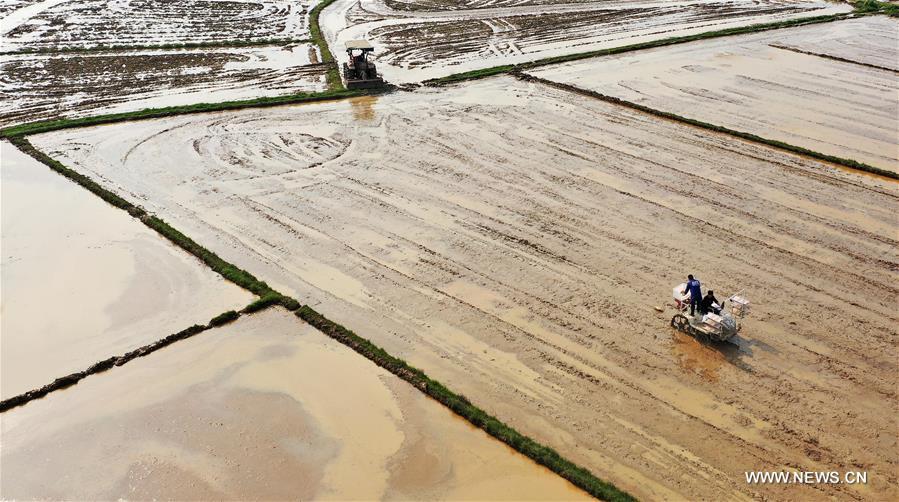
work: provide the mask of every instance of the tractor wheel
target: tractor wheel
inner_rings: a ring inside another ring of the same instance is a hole
[[[671,321],[671,326],[683,332],[688,333],[690,328],[689,321],[684,315],[680,314],[676,314]]]

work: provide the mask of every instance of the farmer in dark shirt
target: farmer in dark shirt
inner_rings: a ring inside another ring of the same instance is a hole
[[[706,295],[702,300],[700,307],[700,313],[705,314],[710,312],[716,314],[720,314],[721,311],[720,302],[715,298],[712,290],[709,290]]]
[[[702,294],[700,281],[694,279],[693,275],[688,275],[688,280],[686,284],[686,287],[681,294],[686,294],[689,290],[690,296],[690,316],[694,315],[695,310],[697,307],[701,307]]]

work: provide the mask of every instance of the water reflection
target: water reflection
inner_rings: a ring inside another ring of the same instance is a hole
[[[357,121],[364,121],[369,122],[375,119],[375,113],[374,106],[378,99],[377,95],[369,95],[365,96],[361,96],[349,99],[354,119]]]
[[[675,331],[673,339],[673,351],[683,369],[701,376],[704,380],[714,382],[718,381],[718,374],[720,367],[728,361],[725,355],[718,351],[706,346],[688,335]]]

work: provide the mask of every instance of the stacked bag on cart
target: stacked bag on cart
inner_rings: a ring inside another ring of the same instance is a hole
[[[717,331],[720,329],[723,321],[722,317],[713,313],[708,313],[703,316],[703,323]]]

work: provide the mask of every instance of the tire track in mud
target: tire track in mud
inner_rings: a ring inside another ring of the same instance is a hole
[[[793,233],[790,227],[783,224],[774,224],[764,221],[748,210],[741,209],[736,205],[718,201],[710,197],[698,194],[694,187],[680,188],[670,184],[659,183],[649,178],[636,175],[623,168],[609,167],[616,170],[621,177],[638,180],[644,184],[657,187],[684,197],[700,200],[719,209],[726,209],[739,215],[743,220],[759,222],[783,235],[789,235]],[[844,233],[849,233],[894,247],[899,245],[898,241],[869,232],[855,226],[850,227],[825,220],[817,216],[796,209],[776,201],[771,201],[784,211],[797,215],[806,220],[813,219],[818,223]],[[730,190],[722,191],[721,184],[713,180],[662,164],[646,160],[660,168],[677,172],[679,176],[687,177],[698,183],[716,185],[716,194],[725,193],[730,195],[730,200],[746,202],[749,198]],[[852,251],[850,247],[824,244],[826,248],[852,257],[861,263],[872,263],[886,267],[893,271],[899,271],[899,262],[880,259],[874,259]],[[599,148],[608,149],[616,154],[633,158],[637,157],[624,151],[608,148],[598,143],[593,144]],[[577,156],[578,153],[559,148],[570,155]],[[858,279],[870,281],[872,279],[856,275]],[[880,192],[885,195],[893,196],[893,194]],[[588,178],[582,178],[587,183]]]
[[[611,483],[598,478],[590,471],[570,461],[552,449],[534,440],[480,409],[463,396],[455,393],[420,370],[389,354],[379,347],[316,312],[309,307],[279,293],[247,272],[225,261],[166,223],[99,185],[86,176],[72,170],[33,147],[22,135],[10,139],[15,145],[59,173],[73,180],[115,206],[126,211],[160,234],[199,259],[226,279],[261,296],[239,312],[231,310],[212,318],[206,326],[195,325],[118,357],[112,357],[94,364],[86,370],[57,379],[50,384],[7,400],[0,402],[0,412],[44,396],[50,392],[71,386],[87,376],[124,364],[137,357],[142,357],[178,341],[195,335],[203,331],[235,321],[243,314],[250,314],[276,305],[284,307],[324,334],[333,338],[409,383],[475,426],[563,478],[595,498],[612,501],[631,502],[634,498]]]
[[[841,232],[853,234],[866,239],[881,242],[890,246],[899,246],[899,241],[879,235],[856,226],[851,227],[832,222],[813,214],[787,205],[777,201],[769,201],[785,211],[797,215],[806,220],[814,220],[814,222]],[[701,184],[709,185],[715,189],[715,193],[727,193],[732,200],[745,202],[751,198],[722,183],[696,174],[661,163],[655,162],[648,159],[640,159],[663,169],[675,172],[680,176],[690,179]],[[682,195],[700,199],[712,205],[731,210],[750,220],[759,219],[749,211],[740,209],[736,206],[718,202],[708,197],[697,195],[686,189],[678,189],[670,185],[664,186],[645,177],[638,177],[623,169],[618,169],[619,174],[637,179],[648,184],[652,184],[669,190],[678,192]],[[877,190],[861,185],[855,185],[866,190],[876,191],[880,194],[895,198],[899,203],[899,197],[892,193]],[[634,158],[638,157],[625,151],[608,148],[613,153]],[[723,144],[713,146],[734,153],[739,151]],[[878,264],[896,267],[896,263],[879,260]],[[783,168],[801,171],[800,169],[782,163]],[[853,254],[861,263],[869,260],[864,257]],[[789,233],[787,228],[782,225],[777,228],[783,233]],[[577,152],[560,149],[573,156],[578,156]],[[851,253],[851,251],[838,249],[828,246],[832,250]],[[599,143],[593,143],[600,148],[606,148]],[[835,179],[822,174],[821,178]],[[757,156],[758,160],[769,160]],[[745,154],[742,150],[738,153]]]
[[[440,2],[410,10],[397,9],[379,0],[344,1],[332,9],[331,44],[355,38],[371,39],[383,50],[381,58],[389,80],[397,82],[414,82],[506,63],[516,64],[551,56],[556,56],[619,45],[627,45],[627,40],[660,39],[681,33],[732,28],[736,26],[843,12],[847,9],[814,2],[739,1],[726,4],[720,3],[652,1],[642,2],[585,2],[554,4],[539,1],[528,5],[458,9],[456,4]]]
[[[258,177],[268,167],[214,170],[189,182],[202,196],[181,198],[148,185],[140,190],[163,210],[218,215],[195,227],[203,236],[226,231],[241,239],[225,239],[229,257],[307,297],[318,307],[451,383],[530,434],[569,452],[577,461],[646,495],[722,498],[740,495],[810,497],[843,493],[844,488],[740,487],[740,472],[789,465],[803,468],[845,466],[851,457],[878,474],[891,468],[881,449],[858,450],[875,439],[847,429],[836,417],[861,399],[897,400],[881,377],[893,369],[890,312],[871,304],[874,314],[848,303],[894,295],[878,284],[857,282],[860,267],[848,258],[833,267],[823,249],[816,263],[730,235],[734,233],[767,242],[752,225],[785,224],[800,241],[809,234],[801,226],[806,214],[851,227],[853,210],[864,211],[875,236],[892,225],[885,212],[895,198],[862,188],[883,187],[883,181],[863,180],[752,144],[724,149],[727,142],[679,125],[645,118],[642,114],[508,78],[457,88],[381,96],[370,122],[352,122],[344,106],[333,103],[294,109],[238,112],[233,116],[265,118],[244,124],[256,134],[301,137],[312,120],[330,137],[352,138],[349,149],[325,166],[276,177]],[[739,350],[719,356],[714,380],[686,368],[664,318],[651,308],[667,284],[698,263],[682,242],[686,235],[710,248],[702,278],[717,289],[750,283],[760,302]],[[160,145],[187,144],[189,149],[154,169],[106,168],[97,154],[73,162],[91,165],[121,186],[133,186],[131,175],[164,187],[179,185],[181,170],[195,162],[189,140],[204,126],[201,122],[143,145],[144,152],[155,152]],[[361,287],[362,308],[339,287],[301,285],[303,268],[320,263],[352,277]],[[139,141],[157,127],[143,122],[134,132],[109,127],[116,143]],[[887,418],[864,407],[856,407],[855,416],[878,428]],[[228,144],[206,161],[224,167],[240,143]],[[864,257],[886,244],[857,234]],[[709,216],[679,202],[695,192]],[[732,198],[743,191],[759,198],[751,210]],[[784,211],[784,196],[815,201]],[[706,485],[677,478],[673,472],[716,480]],[[712,168],[724,162],[741,168],[724,177]],[[482,356],[480,345],[452,338],[457,331],[492,349]],[[733,221],[716,219],[721,207],[734,207]],[[514,377],[518,364],[536,376]],[[858,288],[857,297],[838,300],[849,288]],[[273,216],[294,231],[264,220]],[[858,322],[856,332],[836,328]],[[715,164],[693,170],[690,162]],[[504,352],[514,359],[491,361]]]
[[[642,185],[659,186],[668,191],[681,194],[686,197],[698,198],[710,204],[735,211],[744,219],[763,221],[747,211],[740,210],[734,206],[722,204],[708,197],[701,195],[706,190],[698,190],[691,192],[686,189],[681,189],[669,184],[659,185],[649,178],[639,176],[622,168],[611,165],[605,168],[615,171],[623,178],[631,178],[638,179]],[[700,219],[646,198],[635,195],[623,190],[618,190],[621,194],[634,197],[644,202],[655,205],[663,209],[670,209],[686,219],[712,227],[713,231],[708,233],[710,237],[717,233],[727,233],[724,228],[706,220]],[[829,265],[809,257],[781,247],[773,246],[756,238],[735,234],[767,249],[776,250],[789,254],[814,266],[829,267]],[[864,276],[850,273],[853,279],[866,282],[879,287],[884,285],[894,294],[899,293],[899,291],[888,284],[880,284]],[[634,156],[620,150],[614,150],[598,143],[593,144],[598,147],[609,150],[621,155]],[[860,262],[870,262],[866,258],[850,252],[846,254],[856,257]],[[593,183],[592,179],[579,177],[583,183]],[[778,225],[774,227],[789,233],[789,228]],[[836,251],[845,252],[845,248],[832,248]],[[661,164],[653,162],[658,167],[670,168]],[[771,226],[771,222],[763,222],[765,226]],[[680,174],[684,172],[681,170],[674,170]],[[424,136],[420,140],[425,141]]]
[[[600,99],[620,99],[619,104],[659,116],[765,143],[769,145],[897,179],[893,129],[895,125],[895,83],[888,73],[870,66],[888,67],[896,56],[895,22],[881,16],[863,16],[830,23],[765,33],[759,33],[647,50],[633,55],[617,55],[529,70],[534,75],[601,94]],[[864,64],[852,65],[802,54],[819,51]],[[785,51],[772,46],[797,46],[801,52]]]
[[[736,205],[720,202],[701,194],[718,192],[709,190],[696,190],[692,188],[678,188],[669,183],[663,186],[648,178],[639,176],[620,167],[608,166],[608,169],[616,170],[621,177],[638,179],[642,185],[657,186],[668,192],[680,194],[686,198],[699,199],[710,205],[737,213],[742,221],[758,221],[762,226],[776,231],[782,235],[792,235],[799,241],[813,240],[811,235],[801,236],[785,225],[762,220],[747,210],[740,209]],[[820,245],[839,253],[851,257],[860,263],[884,266],[894,272],[899,271],[899,261],[889,260],[869,257],[853,251],[850,246],[827,243],[821,243],[819,237],[815,237]],[[535,82],[564,91],[594,97],[618,105],[617,98],[608,98],[579,88],[542,79],[528,75],[516,74],[516,77],[528,82]],[[899,244],[896,240],[883,236],[878,236],[857,227],[850,227],[834,224],[828,226],[834,229],[873,239],[894,249]],[[899,289],[892,286],[890,282],[880,283],[875,279],[854,273],[855,279],[874,285],[886,287],[892,294],[899,294]],[[823,266],[828,266],[824,263],[781,247],[779,249]],[[677,170],[680,175],[689,177],[695,181],[706,183],[707,179]],[[899,201],[895,193],[879,191],[878,193]],[[635,156],[619,150],[615,150],[616,154],[628,156],[634,158]],[[773,249],[773,247],[756,239],[750,239],[756,243]],[[809,215],[804,212],[797,212],[806,222]],[[605,149],[609,148],[599,143],[593,143],[596,147]],[[705,222],[721,231],[724,229],[707,221]],[[671,168],[663,164],[653,163],[657,166],[666,169]],[[784,204],[774,201],[780,208],[787,208]],[[721,146],[730,151],[736,151],[732,147]],[[802,231],[802,226],[794,228]],[[641,108],[638,112],[645,112]],[[793,208],[788,211],[794,212]]]
[[[386,49],[381,58],[398,81],[409,82],[442,76],[453,71],[453,66],[460,65],[463,71],[499,64],[503,62],[520,63],[546,56],[559,55],[618,44],[626,44],[628,39],[660,38],[696,30],[713,30],[758,22],[798,18],[812,15],[817,11],[830,13],[839,11],[815,3],[741,2],[714,5],[698,2],[589,2],[552,5],[540,2],[524,7],[483,8],[442,10],[442,5],[408,11],[398,11],[377,1],[363,1],[346,10],[345,26],[335,28],[337,39],[367,37]],[[477,62],[484,59],[495,61],[492,65]]]
[[[436,288],[429,282],[417,279],[385,263],[378,260],[373,256],[353,247],[322,229],[313,229],[318,233],[322,234],[354,254],[377,265],[388,269],[410,280],[444,295],[449,294]],[[458,268],[462,268],[473,274],[477,275],[484,280],[492,280],[485,274],[474,270],[461,263],[396,234],[390,234],[394,238],[403,240],[421,249],[433,257],[442,259]],[[474,233],[466,233],[463,237],[470,238],[475,237],[477,233],[484,235],[492,235],[509,242],[521,244],[521,239],[510,236],[483,226],[473,226]],[[533,298],[543,303],[552,310],[558,310],[587,322],[591,322],[587,318],[540,298]],[[289,220],[294,224],[300,224],[296,220],[292,220],[285,214],[272,207],[255,200],[247,199],[246,203],[266,208],[269,211]],[[371,201],[383,207],[388,208],[411,217],[409,213],[404,212],[400,207],[391,205],[375,197],[366,197]],[[547,250],[542,250],[541,254],[548,256],[566,264],[585,271],[576,264]],[[268,214],[263,213],[266,218],[285,228],[294,235],[298,235],[297,231],[282,221],[273,218]],[[563,270],[558,270],[557,274],[576,280],[579,274],[571,274]],[[499,282],[499,284],[514,291],[525,296],[526,292],[510,285]],[[482,238],[481,243],[486,244],[493,241]],[[521,258],[528,258],[528,253],[520,253]],[[373,187],[365,186],[377,192],[384,192]],[[447,271],[459,275],[454,269],[448,269]],[[524,245],[525,249],[534,247]],[[516,247],[509,247],[511,251]],[[462,223],[463,228],[468,226]],[[397,287],[402,285],[396,282]],[[347,194],[353,192],[347,190]],[[596,274],[591,270],[592,275]],[[497,318],[504,323],[508,323]],[[357,192],[356,195],[362,195]]]
[[[568,84],[553,81],[541,78],[528,73],[514,72],[514,77],[531,82],[538,82],[544,85],[604,101],[613,104],[630,108],[670,120],[716,132],[728,134],[740,139],[754,142],[781,149],[794,154],[798,153],[809,157],[828,162],[893,179],[899,179],[899,174],[895,173],[849,159],[844,159],[830,155],[824,154],[781,142],[764,138],[751,134],[705,123],[648,107],[625,100]]]
[[[526,330],[457,296],[442,290],[429,283],[380,261],[375,257],[351,246],[342,240],[331,235],[321,229],[316,229],[351,252],[414,283],[418,284],[495,320],[521,335],[579,362],[594,371],[601,373],[621,386],[626,387],[671,408],[673,412],[680,414],[680,410],[672,406],[666,401],[629,382],[624,378],[615,375],[578,357],[576,353]],[[559,360],[558,357],[551,357],[546,352],[542,352],[544,360],[553,365],[562,368],[572,368]],[[502,240],[520,244],[527,248],[533,249],[526,244],[522,244],[519,239],[501,234],[499,235],[494,231],[487,234],[497,237]],[[562,306],[536,298],[532,298],[544,303],[553,310],[566,311]],[[572,341],[587,348],[591,348],[586,341],[573,337]],[[595,383],[595,378],[578,371],[579,377]],[[270,210],[285,217],[284,213],[279,213],[271,207],[265,206]],[[465,265],[450,260],[454,265],[463,266]],[[689,416],[693,419],[702,420],[697,417]],[[576,265],[565,260],[568,265]],[[586,323],[590,321],[580,316]],[[537,252],[544,255],[549,252]],[[379,200],[380,205],[386,204]]]
[[[571,355],[571,352],[565,350],[558,346],[538,337],[534,337],[531,334],[530,337],[537,341],[541,343],[548,343],[554,349],[562,352],[568,355]],[[409,276],[405,273],[400,272],[397,270],[383,263],[377,262],[382,266],[389,269],[399,273],[409,279],[414,281],[415,279]],[[463,300],[458,299],[458,297],[454,297],[457,301],[461,301],[471,308],[479,311],[485,314],[490,314],[477,307],[472,304],[468,303]],[[379,199],[373,195],[372,202],[377,204],[385,208],[385,201]],[[518,242],[518,239],[512,238],[508,238],[500,237],[501,239],[513,242]],[[377,189],[377,188],[372,190],[380,194],[384,194],[386,192],[382,189]],[[365,255],[366,258],[376,262],[378,261],[370,256]],[[492,315],[490,316],[502,322],[506,322],[505,321]],[[364,254],[353,247],[353,251],[360,254]],[[526,335],[524,336],[529,336],[529,333],[524,331],[520,333]],[[396,210],[396,206],[389,206],[392,210]],[[623,382],[619,377],[618,382]],[[353,181],[358,183],[358,179]],[[585,363],[585,361],[581,360],[581,363]],[[698,418],[694,417],[700,420],[702,420]]]

